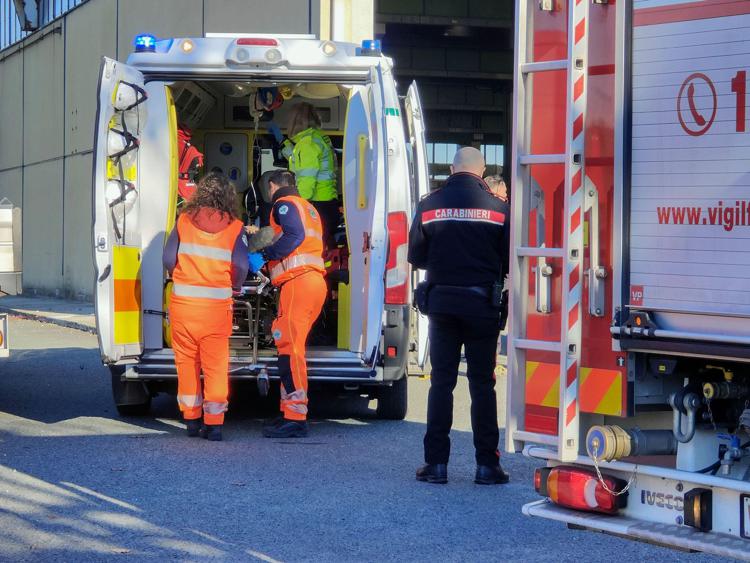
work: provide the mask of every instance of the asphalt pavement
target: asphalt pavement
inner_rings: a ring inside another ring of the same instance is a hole
[[[222,443],[186,438],[173,397],[157,396],[150,417],[120,418],[111,402],[109,376],[99,359],[95,335],[29,320],[12,319],[11,359],[0,361],[0,561],[129,561],[148,560],[205,561],[506,561],[687,561],[694,563],[719,559],[682,553],[591,532],[573,531],[558,523],[523,517],[520,506],[538,498],[532,488],[533,471],[539,462],[508,454],[501,460],[513,477],[509,486],[482,487],[472,484],[474,467],[466,381],[460,381],[456,394],[453,451],[447,486],[416,483],[413,472],[420,462],[428,380],[410,379],[410,411],[406,422],[378,422],[369,403],[319,396],[309,438],[296,441],[263,439],[261,418],[274,411],[273,405],[260,403],[242,388],[235,391]]]

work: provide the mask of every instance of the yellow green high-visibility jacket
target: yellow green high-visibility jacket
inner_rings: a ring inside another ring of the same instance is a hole
[[[337,199],[336,178],[336,158],[330,138],[314,128],[308,128],[284,142],[282,152],[289,162],[289,170],[295,174],[298,191],[303,198],[312,201],[329,201]]]

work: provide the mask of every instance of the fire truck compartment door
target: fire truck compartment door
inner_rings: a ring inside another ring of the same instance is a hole
[[[697,10],[667,6],[661,0],[646,0],[635,4],[633,22],[632,69],[632,171],[630,181],[629,287],[627,303],[632,309],[651,310],[660,329],[717,335],[747,335],[750,331],[750,200],[750,135],[746,118],[748,79],[747,53],[750,49],[750,13],[746,10]]]

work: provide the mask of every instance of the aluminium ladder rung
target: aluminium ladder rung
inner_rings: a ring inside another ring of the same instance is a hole
[[[531,165],[554,164],[564,164],[569,161],[564,153],[562,154],[533,154],[521,155],[518,162],[522,165]]]
[[[542,351],[561,353],[562,349],[562,343],[558,341],[549,341],[525,339],[512,339],[512,345],[514,348],[527,350]]]
[[[520,66],[521,73],[526,74],[539,72],[567,70],[568,66],[568,59],[563,59],[561,60],[557,60],[538,62],[525,63]]]
[[[540,247],[517,247],[515,251],[517,256],[522,257],[552,258],[564,258],[565,254],[564,249],[560,248]]]

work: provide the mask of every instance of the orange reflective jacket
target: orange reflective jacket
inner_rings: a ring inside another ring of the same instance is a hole
[[[311,270],[325,272],[324,262],[322,257],[323,249],[323,231],[321,221],[317,211],[310,202],[298,196],[284,196],[276,201],[284,201],[295,206],[305,229],[305,237],[302,243],[286,257],[280,261],[270,261],[268,266],[273,285],[279,286],[291,279]],[[277,237],[281,236],[282,229],[271,213],[270,224]]]
[[[198,229],[186,215],[181,215],[177,222],[179,244],[177,264],[173,272],[173,301],[182,299],[197,300],[206,303],[232,303],[232,282],[231,278],[232,252],[243,226],[241,221],[235,220],[225,229],[216,233],[209,233]]]

